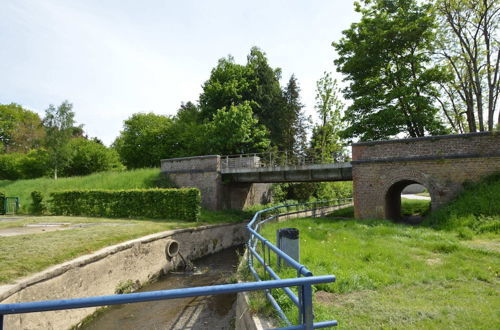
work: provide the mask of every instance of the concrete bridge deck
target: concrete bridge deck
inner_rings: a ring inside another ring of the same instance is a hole
[[[279,166],[267,167],[269,166],[260,167],[222,168],[221,171],[223,182],[252,183],[271,183],[294,182],[310,182],[333,181],[348,181],[352,180],[352,166],[350,162],[343,163],[317,164]]]

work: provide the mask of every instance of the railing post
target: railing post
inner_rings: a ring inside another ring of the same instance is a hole
[[[0,330],[3,330],[4,316],[3,314],[0,314]]]
[[[312,289],[311,284],[306,284],[300,287],[301,291],[302,300],[301,298],[302,303],[301,304],[302,324],[305,326],[304,329],[309,330],[313,330],[313,321],[314,321],[312,301]]]

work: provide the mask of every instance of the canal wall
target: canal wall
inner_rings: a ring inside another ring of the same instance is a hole
[[[163,273],[174,269],[183,263],[179,255],[173,258],[167,258],[165,249],[168,241],[173,239],[179,242],[179,250],[183,257],[190,260],[199,258],[245,242],[248,236],[244,224],[230,224],[228,225],[217,225],[175,230],[154,234],[105,248],[91,254],[60,264],[10,285],[0,286],[0,303],[11,303],[94,296],[114,294],[119,284],[130,280],[141,285],[153,280]],[[10,315],[5,316],[5,329],[67,329],[77,325],[84,319],[96,311],[97,307],[79,309]]]

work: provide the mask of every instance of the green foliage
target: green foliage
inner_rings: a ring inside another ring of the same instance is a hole
[[[61,167],[63,167],[68,158],[69,152],[68,143],[74,132],[74,113],[72,110],[73,105],[67,101],[64,101],[61,105],[56,108],[54,105],[49,105],[44,118],[43,123],[46,133],[46,147],[49,152],[51,165],[54,170],[54,178],[57,179],[58,171]]]
[[[343,152],[343,147],[341,143],[340,133],[343,127],[341,120],[341,113],[344,106],[340,98],[340,91],[337,85],[337,81],[332,79],[330,73],[325,72],[323,77],[316,83],[316,103],[315,107],[321,122],[313,128],[313,132],[311,140],[311,150],[315,157],[324,161],[337,161],[341,160]]]
[[[43,202],[43,195],[38,191],[34,191],[31,193],[32,203],[30,209],[31,213],[34,214],[38,215],[43,214],[46,208]]]
[[[435,19],[430,5],[414,0],[377,0],[364,2],[364,6],[356,3],[356,11],[362,15],[361,22],[351,24],[350,29],[343,31],[344,37],[333,45],[340,57],[334,61],[349,83],[344,90],[344,96],[353,101],[345,113],[347,128],[344,132],[345,137],[358,137],[362,140],[385,139],[400,133],[406,133],[412,137],[419,137],[428,134],[442,134],[446,132],[436,114],[438,110],[434,105],[434,99],[438,94],[435,86],[449,78],[439,66],[430,65],[435,36]]]
[[[89,140],[81,137],[71,139],[68,144],[70,151],[67,162],[61,171],[64,176],[87,175],[92,173],[113,170],[122,170],[124,168],[119,159],[118,153],[113,149],[108,149],[103,145],[93,140]]]
[[[247,65],[236,64],[231,56],[219,60],[218,64],[212,71],[210,77],[203,85],[203,91],[200,97],[200,120],[207,122],[211,121],[221,109],[229,109],[233,106],[237,107],[243,104],[249,105],[258,122],[266,127],[269,131],[271,144],[281,150],[300,149],[301,140],[305,135],[305,127],[307,123],[301,111],[303,106],[300,102],[299,89],[296,79],[293,75],[286,88],[282,90],[279,81],[281,77],[281,68],[273,69],[268,63],[264,52],[254,46],[247,57]]]
[[[172,119],[168,117],[151,113],[144,114],[139,112],[125,121],[124,128],[119,137],[115,140],[114,145],[123,163],[129,169],[148,167],[158,167],[162,158],[168,158],[173,137],[169,135],[169,130],[172,125]]]
[[[427,218],[425,218],[423,224],[429,226],[440,229],[453,230],[457,230],[463,228],[468,228],[477,233],[489,232],[500,233],[500,203],[498,203],[498,196],[500,196],[500,173],[487,177],[475,184],[471,183],[466,185],[464,191],[458,195],[456,199],[436,211],[432,212]]]
[[[301,202],[306,202],[312,200],[330,200],[348,198],[352,198],[353,190],[351,181],[346,182],[314,182],[292,183],[279,184],[273,185],[273,200],[276,202],[282,202],[286,200],[297,200]]]
[[[195,188],[183,188],[181,189],[146,189],[124,190],[81,190],[58,192],[51,193],[51,199],[49,202],[51,212],[57,215],[91,216],[110,217],[140,217],[162,219],[176,219],[192,221],[196,221],[199,219],[201,196],[200,191]]]
[[[40,147],[45,135],[40,118],[36,113],[25,109],[21,106],[14,103],[7,105],[0,105],[0,153],[5,152],[26,152],[31,149]]]
[[[18,164],[22,154],[16,153],[12,153],[10,154],[0,154],[0,179],[7,180],[13,180],[17,179],[21,177],[21,175]]]
[[[115,172],[117,171],[96,173],[87,176],[63,178],[56,180],[45,178],[12,181],[0,180],[0,189],[4,191],[10,196],[16,196],[20,197],[21,203],[21,213],[29,213],[31,202],[30,195],[34,188],[41,192],[43,196],[48,196],[52,192],[77,189],[107,189],[112,190],[135,189],[153,188],[157,187],[156,182],[160,175],[160,169],[140,169],[131,171]]]
[[[261,152],[266,150],[271,143],[267,137],[268,133],[265,127],[258,124],[258,120],[253,117],[252,109],[247,101],[239,105],[220,109],[214,116],[212,121],[208,123],[208,132],[206,138],[207,147],[210,153],[232,154],[243,153]]]

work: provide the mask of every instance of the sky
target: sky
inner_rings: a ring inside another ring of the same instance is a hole
[[[197,101],[204,82],[209,78],[210,72],[220,58],[231,54],[238,63],[244,64],[252,45],[260,48],[266,53],[270,66],[283,69],[282,85],[286,84],[291,74],[295,74],[300,84],[302,101],[307,114],[314,115],[315,82],[328,70],[338,79],[343,77],[335,71],[333,61],[336,55],[331,43],[341,38],[342,32],[360,17],[354,12],[353,0],[269,0],[233,1],[87,0],[0,0],[0,104],[18,103],[42,116],[49,104],[57,105],[68,99],[73,105],[76,120],[89,136],[99,138],[110,146],[123,127],[123,122],[135,112],[151,112],[166,115],[174,115],[182,102]]]

